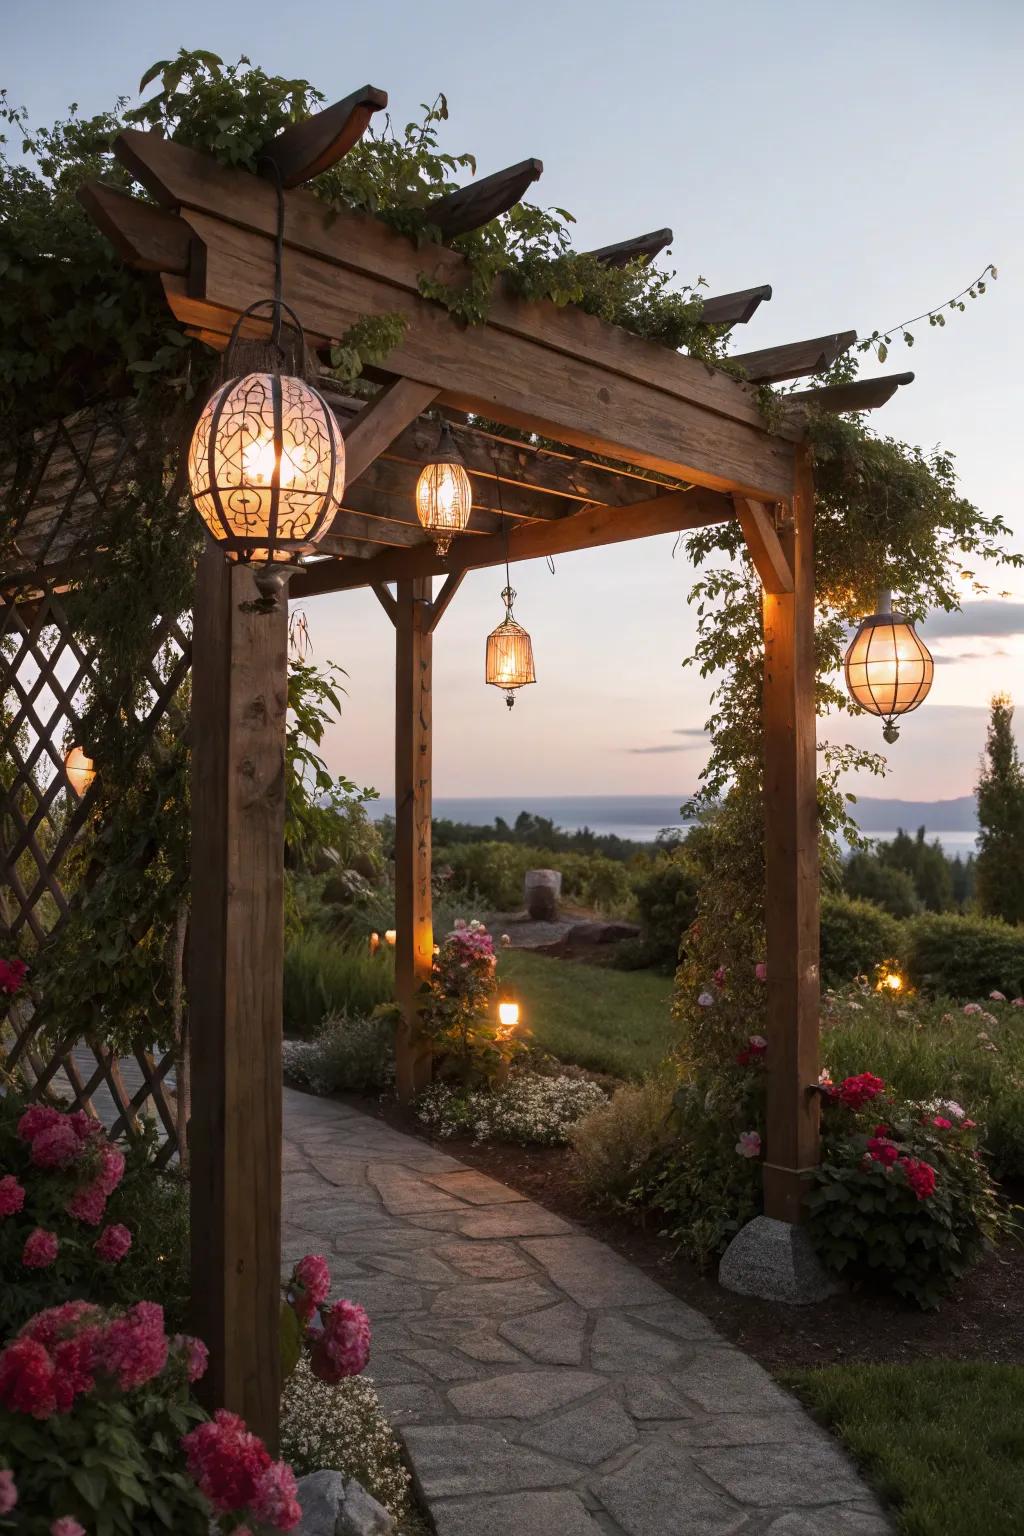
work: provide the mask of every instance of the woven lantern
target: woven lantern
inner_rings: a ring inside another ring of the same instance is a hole
[[[84,798],[96,777],[96,772],[93,760],[87,755],[81,746],[73,745],[65,757],[65,772],[70,786],[79,798]]]
[[[444,422],[441,427],[437,449],[418,477],[415,496],[417,516],[422,526],[435,541],[438,553],[442,557],[447,553],[453,536],[466,528],[472,509],[472,490],[470,480],[448,423]]]
[[[863,619],[847,651],[844,666],[847,688],[854,701],[867,711],[884,720],[883,738],[888,743],[894,743],[899,737],[898,717],[914,710],[923,702],[933,684],[934,664],[931,654],[916,633],[913,624],[902,614],[892,611],[890,593],[879,594],[878,612]]]
[[[507,585],[501,594],[506,606],[506,618],[488,635],[486,645],[485,677],[486,683],[505,690],[507,706],[511,709],[515,702],[515,691],[525,685],[536,682],[532,642],[528,633],[513,617],[513,605],[516,593]]]

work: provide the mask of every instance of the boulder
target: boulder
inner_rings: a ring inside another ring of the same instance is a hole
[[[334,1470],[323,1470],[298,1478],[297,1483],[298,1498],[302,1511],[302,1518],[294,1536],[388,1536],[397,1529],[396,1519],[353,1478],[346,1482],[342,1474]]]
[[[354,1479],[346,1483],[344,1499],[338,1520],[336,1536],[387,1536],[398,1528],[394,1517]]]
[[[556,919],[558,911],[558,904],[561,893],[562,877],[560,871],[549,869],[534,869],[526,872],[524,883],[524,899],[530,918],[535,921],[550,922]]]

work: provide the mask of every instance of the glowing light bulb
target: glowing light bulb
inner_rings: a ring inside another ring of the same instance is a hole
[[[498,1016],[500,1024],[509,1030],[518,1026],[520,1012],[518,1003],[511,1000],[503,1000],[498,1002]]]

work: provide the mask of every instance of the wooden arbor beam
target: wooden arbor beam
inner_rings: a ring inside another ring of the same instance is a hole
[[[855,330],[731,356],[729,361],[744,366],[747,378],[754,383],[779,382],[821,372],[830,367],[858,338]]]
[[[333,166],[360,140],[373,114],[387,107],[388,94],[368,84],[342,100],[307,118],[286,128],[262,147],[259,159],[274,162],[285,188],[298,186]]]
[[[819,871],[817,806],[814,630],[813,477],[808,454],[800,452],[792,502],[793,517],[779,538],[793,576],[792,590],[763,593],[765,659],[763,700],[767,950],[768,1065],[764,1185],[766,1215],[792,1223],[800,1221],[808,1176],[819,1160]]]
[[[543,171],[543,163],[538,159],[530,158],[468,184],[464,187],[442,196],[428,205],[425,211],[430,223],[440,231],[442,239],[448,240],[482,227],[517,204],[530,186],[539,179]]]
[[[236,1411],[272,1446],[276,1446],[280,1390],[279,1347],[282,1099],[281,1058],[286,697],[287,693],[287,606],[283,603],[268,613],[245,610],[258,596],[250,569],[229,563],[211,545],[199,563],[192,647],[191,845],[204,853],[193,863],[189,960],[192,1086],[191,1155],[192,1299],[194,1329],[210,1349],[210,1365],[203,1387],[207,1403]]]
[[[652,260],[673,242],[673,230],[666,227],[586,252],[604,265],[615,268],[621,268],[638,259]]]
[[[854,412],[878,408],[886,404],[900,388],[913,382],[915,377],[913,371],[870,379],[864,379],[793,393],[786,397],[790,402],[833,412]]]
[[[432,898],[432,674],[431,582],[429,577],[399,580],[395,597],[396,668],[395,723],[395,895],[396,927],[395,956],[396,999],[401,1015],[396,1034],[396,1086],[400,1102],[407,1104],[431,1081],[431,1051],[419,1028],[419,992],[431,976],[433,957]]]
[[[772,299],[772,285],[764,285],[748,289],[704,299],[700,319],[705,323],[728,327],[749,322],[761,303]]]

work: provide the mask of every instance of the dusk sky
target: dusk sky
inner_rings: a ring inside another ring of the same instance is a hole
[[[911,442],[955,451],[965,495],[1014,526],[1016,549],[1024,548],[1020,461],[1024,242],[1020,173],[1024,151],[1024,9],[1019,0],[866,0],[854,9],[801,0],[613,4],[610,0],[520,0],[514,7],[452,1],[283,5],[184,0],[169,8],[130,0],[36,0],[30,8],[0,0],[5,36],[0,81],[36,122],[50,121],[75,100],[88,113],[134,92],[143,69],[182,46],[211,48],[229,60],[244,52],[269,70],[312,79],[333,101],[367,81],[388,90],[394,118],[403,123],[443,89],[450,101],[445,147],[476,152],[482,174],[533,154],[545,162],[534,199],[573,210],[581,249],[668,224],[677,232],[670,263],[687,282],[705,276],[713,294],[770,281],[775,297],[737,337],[737,351],[844,329],[882,329],[948,299],[993,261],[1000,280],[941,331],[918,325],[912,353],[895,344],[887,369],[916,371],[917,381],[874,417],[877,429]],[[691,732],[707,720],[709,685],[680,664],[692,648],[696,624],[686,603],[693,572],[668,536],[615,548],[522,565],[513,570],[517,616],[533,635],[539,679],[511,712],[483,680],[484,635],[501,618],[502,571],[469,575],[435,637],[435,794],[685,794],[694,788],[706,748]],[[930,700],[904,726],[887,781],[863,790],[915,799],[955,797],[973,788],[990,693],[1015,692],[1024,741],[1024,574],[993,574],[989,599],[922,627],[939,663]],[[336,659],[349,673],[346,713],[328,740],[330,766],[387,794],[392,790],[393,632],[373,596],[356,591],[308,604],[315,659]],[[846,739],[881,746],[878,722],[839,723]]]

